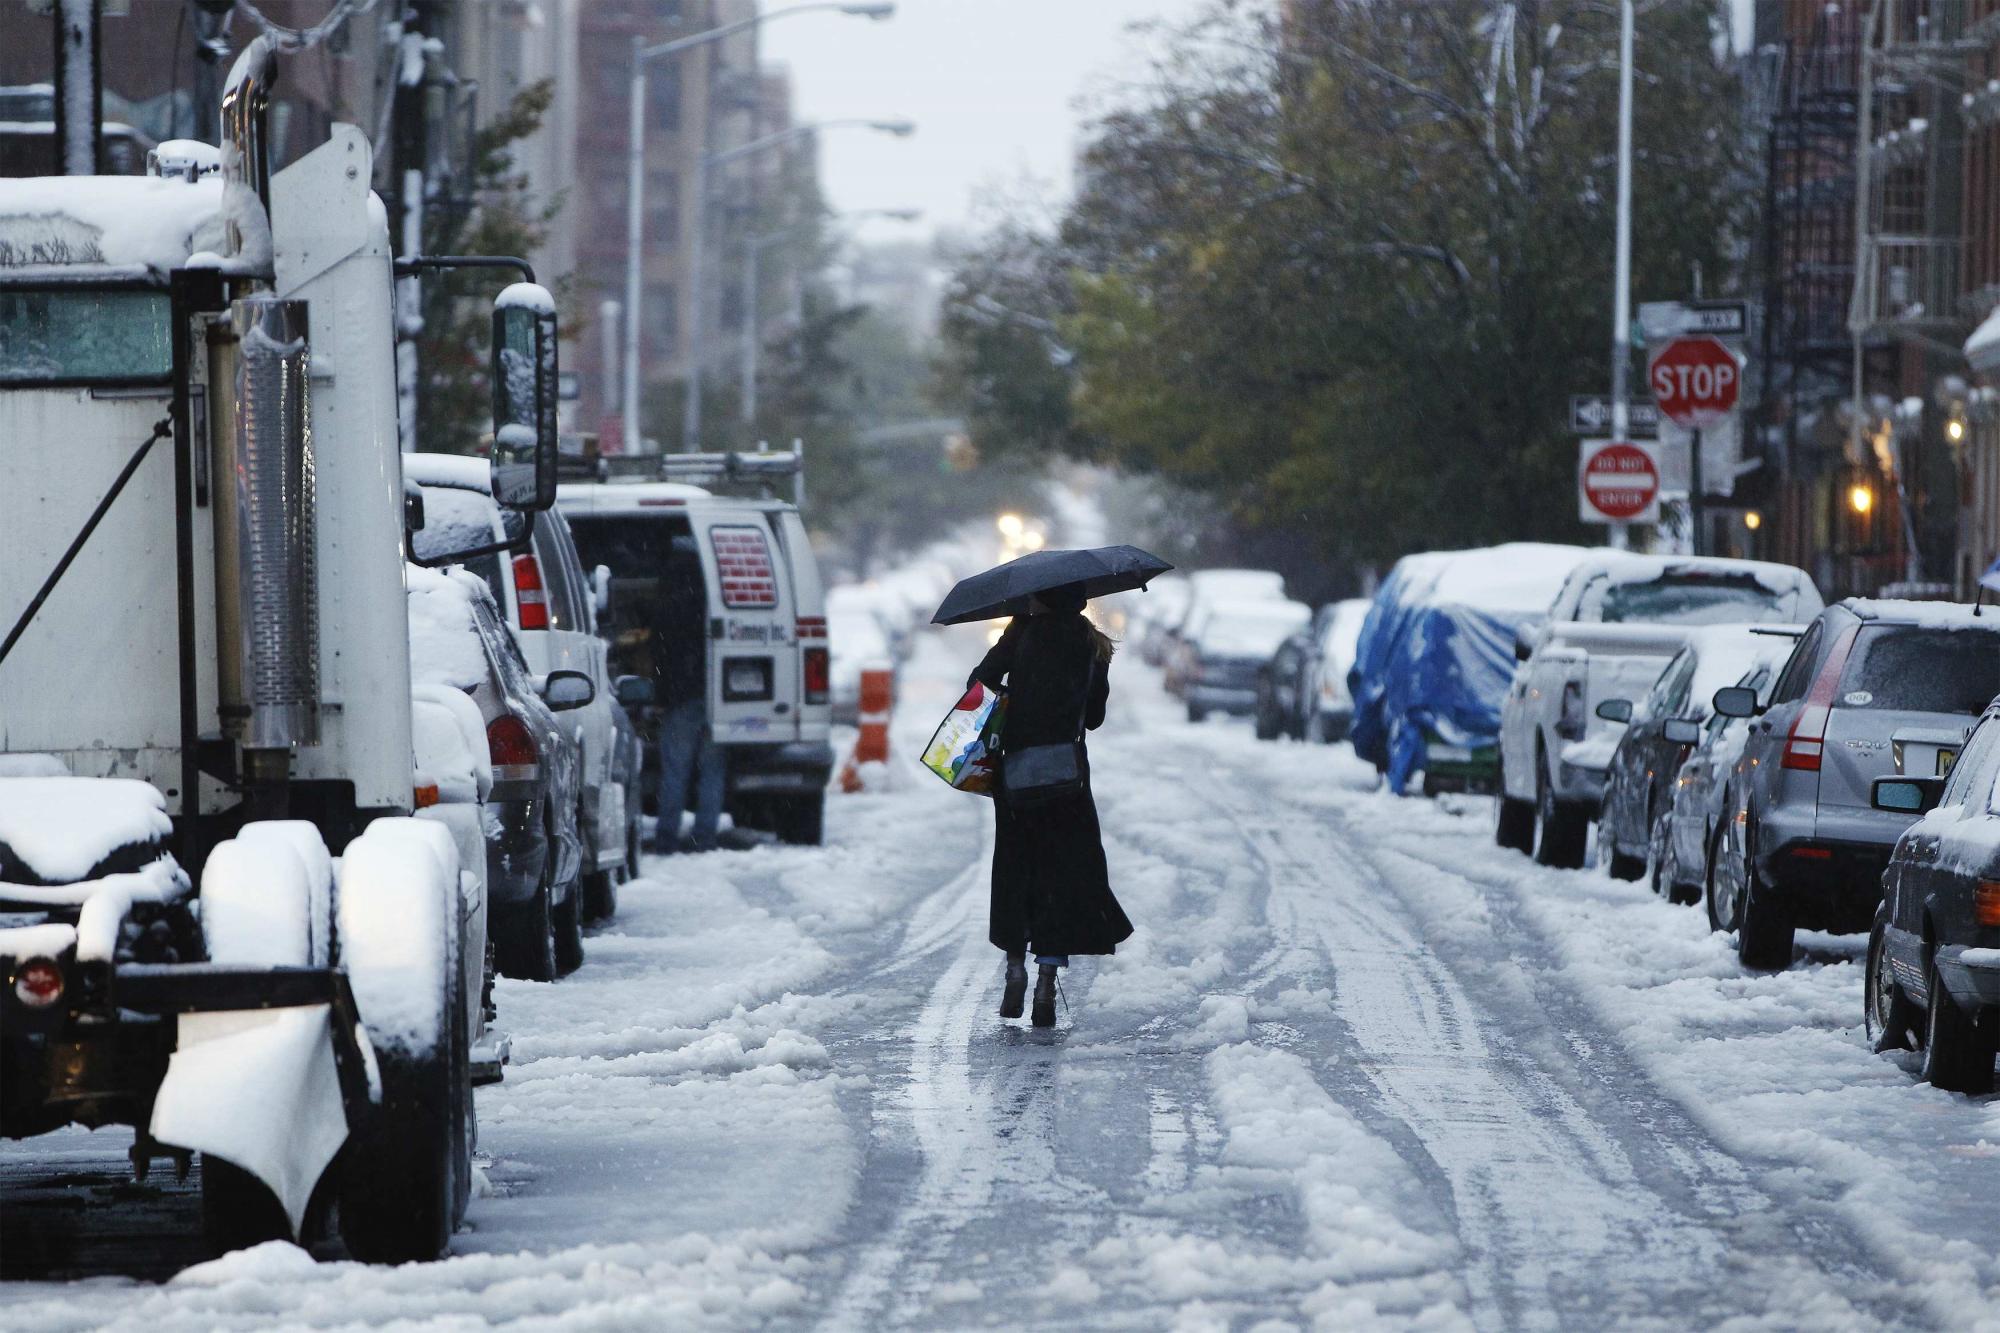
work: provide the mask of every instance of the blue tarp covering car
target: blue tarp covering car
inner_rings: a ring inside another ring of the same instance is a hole
[[[1419,553],[1400,560],[1377,591],[1362,629],[1350,682],[1354,705],[1351,739],[1357,755],[1373,763],[1399,795],[1420,771],[1426,792],[1491,789],[1497,779],[1497,743],[1501,709],[1516,666],[1515,645],[1519,631],[1545,615],[1570,570],[1588,553],[1582,548],[1528,542],[1464,551]]]

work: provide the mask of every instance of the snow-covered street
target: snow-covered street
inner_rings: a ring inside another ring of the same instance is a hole
[[[198,1231],[199,1198],[188,1186],[122,1184],[124,1130],[0,1148],[0,1208],[9,1277],[0,1326],[20,1330],[447,1327],[1689,1328],[2000,1327],[2000,1270],[1987,1207],[2000,1177],[1996,1105],[1928,1088],[1861,1036],[1860,940],[1807,936],[1806,957],[1779,975],[1748,976],[1700,915],[1591,870],[1555,873],[1493,847],[1489,801],[1393,799],[1343,747],[1259,744],[1238,724],[1187,725],[1134,654],[1114,667],[1111,718],[1092,743],[1095,780],[1117,892],[1140,930],[1125,948],[1067,973],[1067,1010],[1051,1033],[997,1019],[1001,956],[984,941],[989,808],[922,773],[913,757],[981,647],[974,630],[922,639],[896,716],[897,762],[880,792],[834,799],[826,849],[777,847],[650,864],[575,976],[556,984],[500,983],[500,1025],[515,1036],[506,1082],[478,1094],[484,1184],[447,1262],[381,1270],[270,1245],[166,1276],[132,1261],[129,1232]]]

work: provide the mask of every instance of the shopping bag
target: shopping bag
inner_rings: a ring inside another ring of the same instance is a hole
[[[923,752],[922,761],[925,767],[956,789],[990,797],[994,784],[998,739],[1005,712],[1005,694],[974,682],[943,720]]]

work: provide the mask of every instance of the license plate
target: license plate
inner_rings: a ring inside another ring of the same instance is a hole
[[[1936,776],[1943,777],[1948,775],[1959,753],[1956,749],[1942,748],[1937,752],[1936,761]]]

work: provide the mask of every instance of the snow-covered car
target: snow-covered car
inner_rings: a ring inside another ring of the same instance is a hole
[[[1327,744],[1346,739],[1352,727],[1354,704],[1349,678],[1356,659],[1359,639],[1371,603],[1366,599],[1349,599],[1334,603],[1323,625],[1316,664],[1307,684],[1307,714],[1306,729],[1307,737]]]
[[[827,605],[828,642],[830,651],[830,686],[833,720],[852,725],[859,717],[862,671],[872,668],[895,669],[896,649],[872,600],[843,595],[851,591],[842,587],[829,594]]]
[[[1650,873],[1653,888],[1676,902],[1696,903],[1699,899],[1694,877],[1681,869],[1671,850],[1671,809],[1676,788],[1684,782],[1682,770],[1712,719],[1711,698],[1717,689],[1738,683],[1755,672],[1768,671],[1790,654],[1800,634],[1790,626],[1718,626],[1695,629],[1646,693],[1637,700],[1611,699],[1597,705],[1600,716],[1626,724],[1611,760],[1599,825],[1599,854],[1614,877],[1631,880]]]
[[[1164,666],[1175,632],[1185,614],[1192,590],[1186,578],[1179,575],[1167,575],[1153,581],[1143,594],[1130,599],[1131,632],[1136,638],[1142,660],[1154,667]]]
[[[565,712],[560,722],[576,746],[582,771],[576,824],[583,840],[585,920],[609,917],[618,877],[628,873],[626,789],[613,774],[616,731],[612,710],[616,706],[605,644],[595,631],[600,602],[609,594],[609,571],[586,575],[567,522],[558,510],[511,516],[491,499],[490,468],[483,459],[420,453],[404,456],[404,478],[420,486],[425,508],[425,527],[412,537],[412,555],[420,565],[462,551],[486,533],[485,545],[497,547],[488,558],[463,562],[486,581],[532,672],[577,671],[591,679],[594,693],[589,703]]]
[[[1570,868],[1581,865],[1591,822],[1602,804],[1606,771],[1624,725],[1596,714],[1597,705],[1614,698],[1633,699],[1646,690],[1696,626],[1736,623],[1805,624],[1824,606],[1810,576],[1795,567],[1767,562],[1602,551],[1577,566],[1562,586],[1543,625],[1519,635],[1514,652],[1520,663],[1503,706],[1500,730],[1500,790],[1495,837],[1500,846],[1532,851],[1541,864]]]
[[[1184,692],[1188,721],[1201,722],[1212,712],[1250,716],[1256,708],[1258,675],[1280,643],[1311,619],[1311,609],[1302,603],[1274,599],[1220,606],[1208,613],[1184,648],[1186,656]]]
[[[1713,927],[1736,932],[1738,959],[1747,967],[1776,970],[1789,966],[1797,927],[1851,933],[1869,930],[1880,901],[1890,852],[1916,812],[1878,807],[1871,792],[1877,778],[1939,778],[1951,771],[1971,729],[2000,690],[2000,616],[1953,604],[1846,599],[1818,615],[1784,666],[1766,704],[1739,690],[1718,691],[1715,711],[1752,719],[1746,744],[1730,781],[1729,806],[1709,877],[1708,904]]]
[[[1448,791],[1491,791],[1498,783],[1498,732],[1514,668],[1513,647],[1520,635],[1543,623],[1564,579],[1590,554],[1579,547],[1534,543],[1512,543],[1490,548],[1413,554],[1400,559],[1375,594],[1358,639],[1349,682],[1354,706],[1349,737],[1357,756],[1373,764],[1394,793],[1402,794],[1419,775],[1426,796]]]
[[[2000,701],[1989,705],[1947,778],[1921,775],[1877,777],[1870,796],[1876,808],[1898,816],[1921,815],[1898,839],[1883,878],[1883,899],[1874,917],[1865,969],[1865,1026],[1877,1051],[1921,1049],[1923,1078],[1941,1089],[1983,1095],[1994,1091],[1996,1047],[2000,1045],[2000,786]]]
[[[563,669],[535,678],[485,584],[474,572],[410,570],[408,599],[413,681],[418,687],[462,692],[478,712],[492,775],[485,806],[485,855],[490,906],[489,932],[501,972],[528,980],[550,980],[582,963],[582,844],[576,823],[580,766],[576,745],[555,715],[585,705],[594,687],[584,674]]]
[[[1218,611],[1256,603],[1285,601],[1283,576],[1273,571],[1227,568],[1198,570],[1189,574],[1186,606],[1167,639],[1162,664],[1165,671],[1164,682],[1169,693],[1185,698],[1198,655],[1195,645],[1209,621]]]
[[[1369,604],[1364,598],[1326,604],[1315,614],[1312,622],[1284,640],[1259,677],[1255,732],[1261,740],[1285,735],[1297,740],[1333,741],[1345,738],[1352,719],[1352,698],[1346,679]]]
[[[1676,777],[1667,814],[1665,861],[1654,865],[1655,891],[1681,902],[1701,902],[1705,894],[1713,852],[1726,811],[1728,785],[1748,735],[1749,722],[1713,711],[1712,707]],[[1783,661],[1782,655],[1777,661],[1751,669],[1731,684],[1752,691],[1760,701],[1767,697]]]

